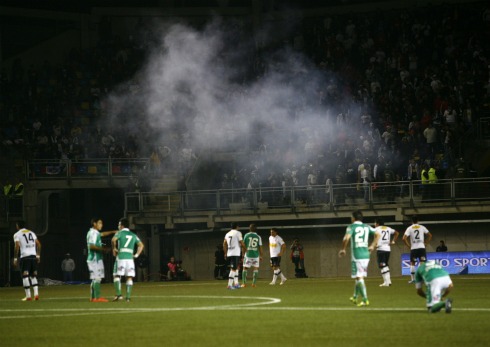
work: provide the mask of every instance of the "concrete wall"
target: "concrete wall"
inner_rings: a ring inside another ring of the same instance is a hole
[[[339,259],[338,255],[345,228],[326,228],[324,229],[290,230],[285,229],[279,232],[287,244],[288,249],[295,237],[299,237],[304,246],[305,256],[305,266],[309,277],[327,277],[350,276],[350,252],[346,257]],[[183,261],[183,266],[191,275],[193,279],[205,280],[213,278],[214,260],[214,254],[217,244],[222,243],[225,232],[202,233],[174,235],[175,256]],[[428,252],[434,252],[441,239],[445,240],[449,251],[473,251],[488,250],[490,241],[490,223],[466,223],[464,224],[425,224],[433,235],[433,240],[428,248]],[[401,276],[401,253],[408,253],[408,248],[404,247],[401,239],[407,225],[395,225],[394,228],[401,232],[397,245],[392,246],[390,265],[392,276]],[[260,268],[259,278],[272,278],[272,274],[269,266],[268,229],[259,229],[259,233],[263,239],[265,256]],[[287,257],[283,258],[281,265],[282,271],[289,277],[294,277],[294,265],[289,261],[289,251]],[[376,265],[375,254],[373,254],[369,267],[368,276],[379,276],[379,270]]]

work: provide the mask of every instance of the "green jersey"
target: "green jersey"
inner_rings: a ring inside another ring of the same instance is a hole
[[[117,241],[118,245],[118,252],[117,259],[133,259],[133,255],[135,246],[141,242],[137,235],[132,232],[129,229],[125,228],[119,231],[114,237]]]
[[[370,226],[359,221],[355,221],[354,223],[349,225],[346,230],[346,236],[348,233],[351,237],[350,241],[351,249],[351,260],[365,259],[370,259],[369,244],[369,236],[375,234],[375,229]]]
[[[420,264],[415,274],[415,283],[423,283],[421,282],[429,283],[436,278],[448,276],[448,272],[443,269],[441,265],[437,263],[433,260],[428,261]]]
[[[98,247],[102,247],[102,241],[100,233],[97,229],[91,228],[88,232],[86,237],[88,254],[87,261],[95,261],[102,260],[103,256],[101,251],[92,250],[90,249],[90,245],[94,245]]]
[[[259,249],[262,245],[262,240],[260,236],[256,233],[254,232],[250,232],[246,234],[245,235],[243,239],[244,242],[246,247],[246,251],[245,256],[249,258],[256,258],[260,257],[260,253]]]

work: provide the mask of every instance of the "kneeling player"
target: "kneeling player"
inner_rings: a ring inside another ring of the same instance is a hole
[[[452,309],[452,299],[443,300],[449,293],[453,287],[453,284],[448,273],[442,267],[433,260],[428,261],[420,264],[415,274],[415,285],[419,296],[426,298],[427,302],[426,304],[429,312],[434,313],[439,311],[445,306],[445,313],[451,313]],[[425,283],[427,292],[424,292],[423,288],[423,283]]]

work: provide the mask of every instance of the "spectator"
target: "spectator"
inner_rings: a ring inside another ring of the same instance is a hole
[[[167,264],[167,280],[171,281],[177,279],[177,268],[178,264],[176,263],[175,258],[174,256],[171,256],[169,261]]]
[[[61,267],[63,275],[63,282],[69,282],[73,281],[73,272],[75,269],[75,263],[73,259],[71,257],[70,253],[65,254],[65,258],[62,262]]]
[[[226,263],[225,255],[224,252],[222,243],[217,245],[217,250],[215,251],[214,262],[214,278],[217,279],[223,279],[227,278]]]
[[[291,246],[290,247],[291,252],[290,257],[295,266],[295,277],[300,278],[305,278],[309,277],[306,274],[304,263],[304,256],[303,245],[300,243],[299,238],[295,238]]]
[[[447,252],[447,250],[448,250],[446,245],[445,244],[444,240],[442,240],[441,239],[440,244],[436,249],[436,252]]]

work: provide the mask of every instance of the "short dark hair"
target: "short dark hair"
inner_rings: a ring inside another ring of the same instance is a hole
[[[376,219],[375,217],[375,223],[379,225],[384,225],[384,221],[381,217],[377,217]]]
[[[99,217],[93,217],[91,220],[91,226],[92,226],[98,222],[99,220],[103,220]]]
[[[354,220],[363,222],[363,215],[361,211],[359,210],[357,210],[352,213],[352,218],[353,216]]]
[[[16,222],[17,227],[20,229],[22,229],[26,227],[26,224],[24,220],[20,220]]]
[[[278,233],[278,229],[274,227],[273,226],[270,230],[275,232]]]
[[[232,230],[233,229],[237,229],[238,227],[238,223],[236,222],[232,222],[231,225]]]
[[[417,215],[412,215],[411,219],[414,224],[417,223],[418,223],[419,220]]]
[[[126,218],[124,217],[120,219],[119,222],[121,225],[122,226],[128,228],[129,226],[129,220]]]
[[[254,224],[250,224],[249,229],[251,232],[255,232],[256,230],[256,225]]]

